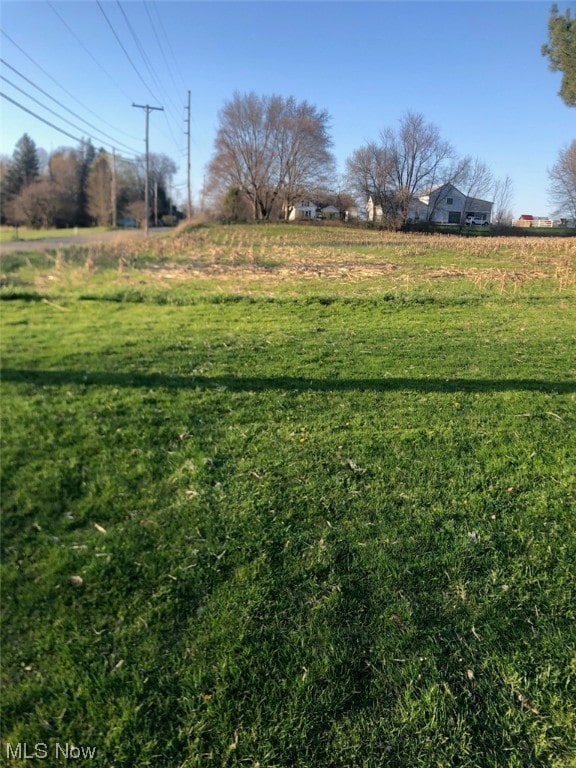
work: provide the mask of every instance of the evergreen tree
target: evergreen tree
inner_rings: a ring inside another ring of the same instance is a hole
[[[549,20],[549,43],[542,46],[542,54],[548,57],[550,69],[554,71],[561,71],[563,75],[559,94],[567,106],[576,106],[576,17],[572,17],[569,8],[563,16],[559,14],[558,7],[554,4],[551,9],[551,14]]]
[[[7,196],[13,197],[20,193],[24,188],[36,180],[39,175],[39,164],[38,151],[35,142],[25,133],[19,140],[15,147],[6,180],[7,184],[6,189]]]

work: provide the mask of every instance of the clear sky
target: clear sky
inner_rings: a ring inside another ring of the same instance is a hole
[[[548,170],[556,161],[559,151],[576,137],[576,109],[566,107],[558,95],[561,74],[551,72],[539,49],[546,40],[551,2],[480,2],[356,1],[270,0],[266,2],[93,0],[2,1],[0,5],[1,93],[75,137],[69,138],[8,101],[0,98],[0,154],[11,155],[18,139],[27,131],[39,147],[49,152],[61,146],[77,146],[75,138],[92,137],[93,143],[129,156],[144,152],[145,111],[132,107],[132,103],[165,107],[150,114],[150,150],[168,154],[179,167],[173,195],[183,201],[186,193],[186,102],[191,91],[191,170],[193,197],[199,199],[218,124],[218,111],[235,91],[293,96],[327,110],[332,118],[333,149],[341,173],[351,152],[369,140],[377,140],[381,129],[395,126],[406,111],[421,112],[461,154],[483,159],[498,177],[511,176],[514,186],[513,214],[549,215],[554,210],[548,198]],[[561,11],[576,4],[558,2]]]

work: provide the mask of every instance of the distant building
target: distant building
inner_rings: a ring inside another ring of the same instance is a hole
[[[424,221],[445,224],[463,224],[466,218],[470,216],[489,223],[491,219],[493,202],[473,197],[465,194],[451,184],[443,184],[413,197],[408,208],[408,221],[417,222]],[[370,195],[367,202],[367,211],[369,220],[379,222],[382,218],[382,207],[377,201],[377,195]]]
[[[512,224],[515,226],[527,228],[532,227],[552,227],[553,223],[552,219],[542,216],[536,216],[529,214],[523,214]]]
[[[304,200],[290,208],[288,217],[290,221],[319,219],[324,220],[339,220],[344,218],[344,212],[334,205],[310,200]]]

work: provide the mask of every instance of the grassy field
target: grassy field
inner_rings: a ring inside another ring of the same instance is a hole
[[[576,536],[576,255],[574,241],[387,234],[336,228],[199,226],[152,243],[136,254],[125,243],[2,256],[2,759],[9,765],[30,765],[17,745],[46,748],[46,765],[61,765],[66,747],[85,765],[126,767],[379,768],[568,768],[576,765]]]

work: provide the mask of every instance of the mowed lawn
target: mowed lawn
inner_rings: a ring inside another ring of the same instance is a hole
[[[214,226],[169,236],[142,253],[91,248],[5,256],[2,261],[2,764],[31,765],[20,744],[48,752],[43,764],[60,764],[65,746],[94,751],[73,753],[78,763],[103,767],[416,768],[568,768],[576,764],[576,240],[516,240],[395,235],[330,228]]]

